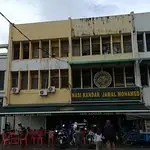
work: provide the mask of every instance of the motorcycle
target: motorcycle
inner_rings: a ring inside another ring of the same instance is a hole
[[[58,131],[56,141],[57,145],[61,148],[67,148],[69,144],[67,133],[66,133],[65,129],[62,129]]]

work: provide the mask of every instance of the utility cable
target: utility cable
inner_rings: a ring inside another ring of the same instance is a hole
[[[18,28],[17,28],[15,24],[10,21],[1,11],[0,14],[5,20],[8,20],[6,21],[10,23],[8,24],[10,24],[22,35],[30,42],[32,42],[32,40],[26,35]],[[47,55],[55,59],[63,62],[67,62],[68,64],[68,61],[63,60],[56,57],[53,57],[53,56],[49,54],[49,52],[39,47],[38,49],[42,50],[43,52],[47,53]]]
[[[26,35],[18,28],[17,28],[15,24],[10,21],[1,11],[0,14],[5,20],[8,20],[6,21],[10,23],[8,24],[10,24],[22,35],[30,42],[32,42],[32,40]],[[49,52],[39,47],[38,49],[42,50],[43,52],[47,53],[47,55],[59,61],[68,63],[69,65],[68,61],[63,60],[56,57],[53,57],[53,56],[49,54]],[[68,82],[69,86],[68,84],[69,87],[66,89],[70,89],[71,87],[71,86]],[[57,63],[57,62],[56,61],[56,63]]]

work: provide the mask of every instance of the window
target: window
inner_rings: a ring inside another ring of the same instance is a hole
[[[5,72],[4,71],[0,71],[0,90],[4,90],[4,82]]]
[[[83,88],[91,88],[91,69],[87,68],[89,69],[82,69],[82,83],[83,81],[82,85],[83,83]]]
[[[146,39],[147,51],[150,51],[150,34],[146,34]]]
[[[12,84],[11,82],[12,86],[13,87],[18,87],[18,72],[12,72],[11,74]]]
[[[102,53],[105,54],[110,54],[111,53],[110,46],[110,37],[102,37]]]
[[[59,40],[54,40],[56,41],[51,41],[52,55],[52,57],[59,57]]]
[[[22,72],[21,73],[21,89],[24,90],[28,89],[28,72],[26,71]]]
[[[41,88],[43,89],[47,89],[48,88],[48,84],[49,80],[48,81],[49,77],[49,71],[41,71]]]
[[[131,35],[125,35],[124,34],[123,39],[124,53],[132,52],[132,44]]]
[[[113,36],[113,40],[112,38],[113,42],[113,52],[114,54],[121,53],[121,36]]]
[[[51,86],[56,86],[54,87],[59,88],[59,70],[51,70]]]
[[[3,99],[4,98],[0,97],[0,107],[3,107]]]
[[[142,86],[148,86],[148,70],[147,65],[143,65],[141,66],[140,67],[141,81]]]
[[[104,71],[108,72],[111,76],[112,80],[111,85],[110,83],[109,87],[114,87],[114,79],[113,72],[113,68],[112,67],[110,68],[104,68]]]
[[[75,56],[80,56],[80,39],[76,39],[72,40],[72,55]]]
[[[92,68],[92,72],[93,80],[93,87],[97,87],[96,88],[98,87],[94,84],[94,77],[96,73],[101,71],[101,68]]]
[[[22,47],[23,45],[23,59],[29,59],[29,43],[23,43]]]
[[[79,69],[73,69],[72,72],[72,87],[75,88],[81,88],[81,70]]]
[[[14,60],[19,59],[20,51],[20,43],[13,43],[13,58]]]
[[[42,58],[49,58],[49,41],[42,41]]]
[[[35,42],[33,43],[32,44],[32,58],[39,58],[39,42]]]
[[[69,47],[69,41],[67,40],[62,40],[61,43],[61,56],[64,57],[68,57]]]
[[[31,89],[38,89],[38,71],[31,71]]]
[[[131,87],[135,86],[135,82],[134,71],[134,67],[132,66],[130,67],[125,67],[125,72],[126,76],[125,74],[126,80],[126,85],[127,87]]]
[[[68,79],[68,69],[63,69],[65,70],[60,70],[61,72],[61,88],[67,88],[68,86],[68,82],[69,84]]]
[[[90,55],[90,39],[89,38],[87,39],[82,39],[82,54],[83,56],[88,55]]]
[[[137,34],[137,37],[138,49],[139,52],[144,52],[144,44],[143,37],[143,33],[139,34],[141,33]]]
[[[124,72],[123,67],[121,68],[117,67],[119,68],[114,68],[115,82],[115,87],[124,87],[125,86],[124,81]]]
[[[92,55],[100,55],[100,37],[96,37],[98,38],[92,38]]]

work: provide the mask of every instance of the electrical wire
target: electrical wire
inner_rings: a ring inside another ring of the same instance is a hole
[[[1,11],[0,14],[5,20],[8,20],[6,21],[10,23],[8,24],[10,24],[22,35],[30,42],[32,42],[32,40],[26,35],[18,28],[16,27],[14,23],[12,23]],[[47,53],[47,55],[59,61],[68,63],[69,65],[68,61],[63,60],[56,57],[53,57],[53,56],[49,54],[50,53],[45,50],[39,47],[38,49],[42,50],[43,52]],[[67,89],[70,89],[71,86],[68,82],[69,86]],[[56,61],[56,63],[57,63],[57,62]]]
[[[6,21],[7,19],[7,23],[8,21],[18,32],[22,35],[30,42],[32,42],[32,40],[26,35],[18,28],[16,27],[14,23],[12,23],[1,11],[0,14]],[[53,57],[53,56],[49,54],[49,52],[39,47],[38,49],[43,51],[43,52],[47,53],[47,55],[59,61],[68,63],[68,61],[63,60],[56,57]]]

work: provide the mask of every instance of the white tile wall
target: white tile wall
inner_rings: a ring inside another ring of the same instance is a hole
[[[42,70],[57,69],[68,69],[69,67],[68,63],[66,62],[64,62],[68,60],[64,58],[63,60],[62,58],[63,61],[61,61],[54,59],[40,59],[24,60],[18,60],[12,61],[11,71],[12,69],[12,71],[16,71],[21,70],[19,71],[32,70]]]

